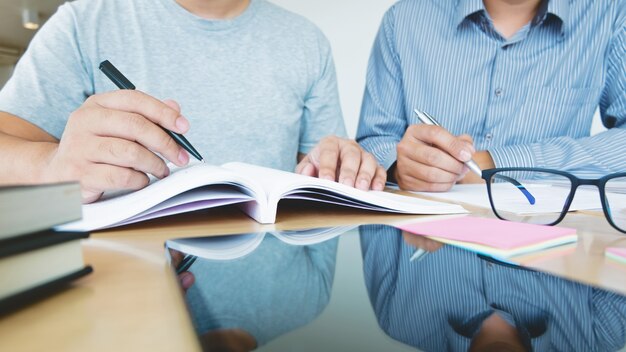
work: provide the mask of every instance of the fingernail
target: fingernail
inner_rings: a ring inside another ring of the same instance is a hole
[[[383,183],[375,183],[374,188],[374,190],[379,191],[383,191],[385,186]]]
[[[368,190],[370,185],[370,184],[367,180],[361,179],[358,183],[358,187],[356,188],[363,190]]]
[[[188,131],[189,127],[189,123],[187,119],[182,116],[180,116],[176,121],[176,126],[178,130],[180,133],[184,133]]]
[[[353,182],[351,179],[347,178],[342,178],[344,179],[341,179],[340,183],[341,183],[348,186],[352,187],[354,183]]]
[[[325,180],[334,181],[335,181],[335,178],[327,174],[323,174],[325,175],[321,175],[318,177]]]
[[[309,163],[302,168],[301,173],[302,174],[309,176],[314,176],[316,175],[316,171],[315,166]]]
[[[186,165],[189,161],[189,156],[186,151],[182,150],[179,153],[178,158],[179,162],[184,165]]]
[[[465,150],[462,150],[460,153],[461,162],[462,161],[469,161],[471,159],[471,155],[472,155],[469,151]]]
[[[167,166],[164,174],[164,178],[169,176],[171,172],[169,168]]]

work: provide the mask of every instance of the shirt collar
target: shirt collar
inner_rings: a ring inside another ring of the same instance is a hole
[[[544,14],[539,13],[539,17],[543,20],[549,14],[558,18],[562,22],[561,31],[565,32],[566,28],[569,23],[570,11],[570,0],[543,0],[547,2],[547,7]],[[482,0],[458,0],[457,2],[455,18],[454,24],[458,27],[468,16],[481,11],[486,11]]]
[[[458,27],[467,17],[475,13],[486,10],[482,0],[458,0],[457,4],[454,24]]]
[[[566,31],[568,26],[570,22],[570,0],[545,0],[549,2],[548,3],[546,12],[544,16],[551,15],[555,16],[557,18],[561,21],[561,31],[562,33]]]

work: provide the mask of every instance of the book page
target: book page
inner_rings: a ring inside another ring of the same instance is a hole
[[[335,182],[307,176],[241,163],[228,163],[222,167],[248,175],[254,175],[254,180],[261,184],[268,195],[268,206],[273,209],[275,214],[277,204],[280,199],[299,199],[323,202],[378,211],[413,214],[439,214],[466,213],[467,211],[458,205],[433,201],[386,192],[374,191],[364,191]],[[273,219],[265,219],[273,223],[276,214]]]
[[[215,185],[204,187],[185,192],[167,200],[124,221],[116,225],[125,225],[166,216],[197,210],[253,201],[252,197],[232,187]]]
[[[143,219],[157,217],[149,215],[153,212],[160,212],[160,216],[168,215],[216,206],[241,202],[251,202],[257,198],[264,202],[263,190],[253,182],[238,174],[220,167],[201,163],[193,163],[186,167],[174,169],[169,176],[161,180],[153,179],[150,185],[143,189],[132,193],[118,195],[104,199],[92,204],[83,205],[83,220],[58,227],[59,230],[74,231],[87,231],[114,226],[129,222],[136,217]],[[230,192],[224,192],[224,186],[230,188]]]

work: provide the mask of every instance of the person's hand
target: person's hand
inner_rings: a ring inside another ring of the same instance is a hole
[[[178,279],[181,286],[185,293],[195,282],[195,278],[193,273],[186,271],[178,274]],[[169,248],[169,252],[171,260],[171,266],[175,272],[183,260],[185,255],[181,252]]]
[[[402,230],[402,236],[405,242],[406,243],[418,249],[423,249],[429,252],[435,252],[445,245],[444,244],[430,239],[424,236],[418,235],[413,234]]]
[[[172,101],[163,102],[139,91],[122,90],[92,96],[77,110],[70,116],[59,144],[51,149],[44,172],[46,181],[54,182],[78,179],[81,183],[83,202],[88,203],[98,200],[104,191],[125,189],[136,190],[145,187],[149,182],[148,173],[160,179],[169,175],[169,170],[164,160],[159,157],[157,153],[178,166],[185,166],[189,161],[189,156],[160,126],[178,133],[186,133],[189,129],[189,122],[181,115],[179,105]]]
[[[374,156],[362,149],[355,141],[332,136],[322,139],[315,148],[300,161],[296,168],[296,173],[305,175],[339,182],[343,184],[363,190],[368,190],[370,189],[382,191],[385,185],[387,176],[385,171],[378,163]]]
[[[473,146],[472,138],[468,135],[454,136],[440,126],[435,126],[419,124],[409,126],[403,138],[397,146],[397,161],[393,175],[400,188],[405,190],[439,192],[447,191],[457,182],[461,180],[468,174],[469,170],[463,163],[471,159],[476,152]]]
[[[473,159],[479,167],[483,170],[495,168],[495,164],[493,159],[488,151],[478,151],[474,154]],[[472,172],[468,172],[462,179],[457,182],[460,184],[470,184],[483,183],[485,182],[481,177],[476,174]]]

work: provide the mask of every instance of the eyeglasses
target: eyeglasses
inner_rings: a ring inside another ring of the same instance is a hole
[[[482,177],[486,182],[489,199],[493,211],[499,219],[547,225],[553,225],[558,223],[564,218],[570,207],[579,186],[595,186],[599,189],[601,206],[608,222],[616,229],[621,232],[626,233],[626,172],[612,174],[596,179],[582,179],[563,171],[538,168],[495,168],[482,171]]]

